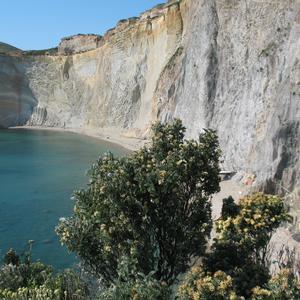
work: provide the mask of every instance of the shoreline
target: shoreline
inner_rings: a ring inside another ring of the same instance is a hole
[[[38,130],[43,130],[61,132],[66,132],[73,133],[94,138],[114,144],[122,147],[129,151],[133,151],[137,150],[147,144],[150,140],[124,136],[116,129],[108,128],[100,129],[76,128],[67,127],[67,128],[52,127],[34,126],[14,126],[7,129],[15,129]]]

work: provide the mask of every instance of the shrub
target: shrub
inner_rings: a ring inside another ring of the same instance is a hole
[[[42,300],[46,299],[53,300],[82,300],[87,299],[88,292],[86,286],[75,272],[70,270],[66,270],[58,275],[54,275],[51,267],[39,262],[31,262],[31,245],[30,243],[30,250],[22,261],[13,249],[9,250],[4,259],[5,264],[0,267],[0,299],[13,300],[25,300],[29,299],[36,300]]]
[[[255,300],[295,300],[300,299],[300,285],[298,279],[294,275],[293,271],[289,269],[283,269],[277,274],[271,278],[265,288],[256,287],[251,291],[253,292],[252,299]]]
[[[245,299],[238,296],[234,290],[233,279],[228,275],[222,271],[218,271],[213,274],[204,272],[200,267],[194,267],[180,286],[178,290],[178,299],[181,300],[240,300]]]
[[[136,254],[138,263],[137,271],[146,275],[154,271],[153,277],[168,284],[173,283],[179,274],[186,271],[191,258],[203,255],[209,234],[211,230],[211,211],[210,196],[219,190],[219,162],[220,152],[217,138],[214,131],[208,130],[201,134],[198,141],[192,140],[184,140],[185,129],[180,121],[176,120],[172,124],[164,125],[159,123],[153,126],[153,132],[152,145],[148,148],[143,148],[124,158],[116,158],[109,154],[101,158],[92,168],[89,174],[90,178],[90,183],[87,189],[75,193],[76,203],[73,217],[62,220],[57,230],[62,242],[72,251],[76,252],[89,269],[108,283],[114,282],[118,276],[117,269],[121,257],[130,255],[133,250]]]
[[[138,272],[137,267],[138,261],[132,256],[130,257],[125,257],[121,259],[119,264],[118,271],[118,277],[117,281],[108,288],[104,288],[98,299],[101,300],[105,299],[106,300],[155,300],[166,300],[171,299],[171,292],[169,288],[165,283],[157,281],[152,275],[154,274],[150,273],[146,276],[146,275]]]
[[[18,266],[20,261],[20,259],[15,250],[13,249],[9,249],[9,251],[5,254],[4,261],[5,264],[8,265]]]
[[[46,300],[44,299],[51,300],[61,300],[64,298],[60,298],[58,294],[59,291],[55,290],[55,291],[43,285],[38,287],[30,288],[25,287],[19,288],[15,291],[7,290],[0,290],[0,299],[9,300]]]
[[[281,223],[291,220],[281,198],[274,196],[258,193],[242,198],[238,206],[231,201],[224,201],[224,205],[229,207],[223,209],[223,214],[216,224],[217,235],[215,239],[210,253],[205,261],[206,267],[209,271],[214,272],[221,270],[233,277],[234,283],[241,295],[249,295],[252,288],[258,285],[266,283],[269,278],[269,271],[267,263],[268,244],[274,231],[279,227]]]
[[[16,291],[20,288],[27,287],[35,287],[40,286],[44,284],[51,278],[52,274],[52,268],[41,263],[42,262],[38,262],[26,263],[22,262],[18,265],[7,264],[0,267],[0,289],[5,290]]]

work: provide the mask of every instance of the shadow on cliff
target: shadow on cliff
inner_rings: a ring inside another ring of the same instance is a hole
[[[0,56],[0,128],[6,128],[14,126],[20,126],[25,125],[31,116],[34,108],[38,103],[33,93],[30,88],[25,74],[22,69],[21,65],[18,61],[19,58],[17,58],[6,56]]]

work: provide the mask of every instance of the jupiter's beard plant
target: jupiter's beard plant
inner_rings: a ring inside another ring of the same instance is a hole
[[[210,196],[219,191],[219,162],[220,152],[217,138],[215,132],[210,130],[203,131],[198,140],[184,140],[185,129],[181,121],[177,120],[167,125],[157,124],[153,126],[152,144],[148,147],[143,148],[124,158],[117,158],[110,154],[106,155],[99,159],[89,172],[90,182],[87,188],[75,193],[76,202],[73,216],[67,219],[62,220],[57,230],[63,244],[67,246],[70,251],[76,252],[83,262],[91,271],[108,284],[113,283],[120,279],[120,269],[125,257],[130,257],[134,262],[134,272],[129,273],[132,278],[137,274],[151,275],[152,280],[169,285],[175,281],[179,274],[186,271],[192,259],[203,255],[212,226]]]

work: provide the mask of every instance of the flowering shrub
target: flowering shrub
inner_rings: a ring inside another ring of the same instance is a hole
[[[230,198],[227,209],[227,199],[224,200],[223,210],[223,214],[220,219],[216,222],[216,229],[217,235],[215,239],[210,253],[205,261],[205,264],[208,270],[214,272],[222,270],[233,277],[234,284],[242,295],[249,295],[252,288],[258,285],[265,284],[269,278],[269,272],[266,258],[267,256],[268,245],[273,232],[279,227],[282,222],[290,221],[290,217],[285,208],[282,199],[276,196],[261,194],[263,193],[258,193],[241,198],[239,205],[234,204]]]
[[[232,277],[221,271],[217,271],[215,274],[206,273],[199,267],[194,267],[191,271],[187,276],[185,280],[180,286],[178,292],[178,299],[181,300],[241,300],[245,298],[239,297],[234,290]]]
[[[265,288],[256,287],[252,291],[252,300],[295,300],[300,299],[300,284],[298,280],[290,269],[283,269],[277,274],[271,278]]]
[[[234,281],[232,277],[221,271],[218,271],[213,274],[205,272],[199,267],[197,267],[192,269],[180,286],[178,292],[178,300],[243,300],[247,299],[256,300],[296,300],[300,299],[300,284],[298,280],[291,269],[283,269],[277,274],[273,276],[263,288],[258,286],[252,289],[250,295],[245,297],[239,296],[237,291],[235,289]]]
[[[45,265],[40,262],[31,262],[31,253],[27,253],[24,260],[21,260],[14,250],[10,249],[5,256],[5,264],[0,267],[0,299],[11,300],[82,300],[87,299],[87,290],[85,285],[75,272],[66,270],[58,275],[54,275],[51,267]]]
[[[184,136],[185,129],[180,120],[167,125],[156,124],[153,128],[152,146],[138,150],[128,157],[119,159],[110,154],[103,157],[93,166],[89,174],[90,178],[90,183],[87,189],[79,191],[75,195],[76,203],[73,217],[61,221],[57,230],[62,242],[72,251],[76,252],[90,270],[105,280],[107,284],[113,283],[118,277],[117,271],[120,258],[124,256],[130,256],[134,250],[138,262],[137,271],[146,275],[154,271],[154,279],[172,284],[179,274],[185,272],[192,257],[203,255],[211,229],[211,213],[210,196],[219,190],[219,160],[220,152],[217,138],[215,132],[208,130],[201,135],[198,141],[193,140],[185,141]]]
[[[238,247],[245,247],[247,251],[253,252],[257,260],[263,259],[261,256],[261,252],[268,244],[274,230],[278,228],[282,222],[285,222],[291,220],[281,198],[271,195],[266,195],[262,193],[257,193],[241,199],[239,205],[237,205],[238,209],[238,213],[234,216],[226,216],[224,219],[223,215],[220,220],[216,222],[216,228],[218,235],[216,239],[221,242],[227,240],[232,237],[233,232],[236,237],[233,241]]]
[[[40,287],[31,288],[27,288],[25,287],[17,289],[17,291],[4,290],[0,290],[0,299],[9,300],[29,300],[27,299],[34,300],[60,300],[59,296],[59,292],[58,290],[54,291],[52,289],[48,288],[45,286],[38,286]]]

